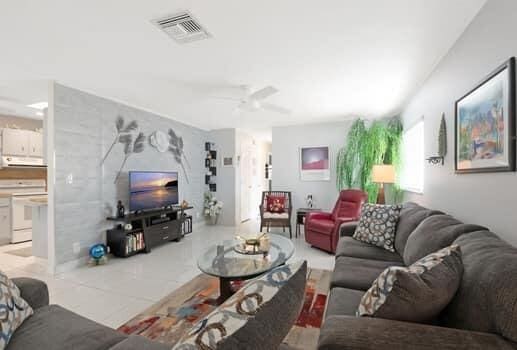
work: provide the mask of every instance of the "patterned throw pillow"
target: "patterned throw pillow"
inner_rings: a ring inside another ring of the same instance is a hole
[[[272,196],[267,196],[267,211],[274,213],[283,213],[285,210],[285,197],[281,196],[274,196],[270,195]]]
[[[358,307],[357,316],[369,316],[403,321],[418,322],[425,322],[430,321],[438,315],[449,303],[455,294],[460,284],[463,272],[460,247],[456,244],[442,249],[423,258],[408,267],[392,266],[383,271],[373,283],[371,288],[364,294]]]
[[[361,216],[355,232],[353,236],[354,239],[380,247],[392,252],[395,252],[394,244],[395,238],[396,228],[402,207],[401,205],[383,205],[366,203],[362,205]]]
[[[25,300],[21,298],[21,294],[18,288],[4,273],[0,271],[0,327],[1,325],[0,334],[0,349],[5,349],[14,332],[23,322],[26,319],[33,314],[33,310]]]
[[[278,267],[255,279],[251,280],[231,297],[206,317],[194,325],[187,333],[172,349],[177,350],[237,349],[245,349],[248,345],[261,341],[262,348],[269,348],[276,338],[278,345],[290,329],[300,310],[290,310],[293,306],[293,299],[299,299],[299,307],[302,303],[307,271],[306,261]],[[281,307],[287,308],[291,311],[284,311],[281,315],[277,315]],[[283,319],[286,314],[292,314],[292,320]]]

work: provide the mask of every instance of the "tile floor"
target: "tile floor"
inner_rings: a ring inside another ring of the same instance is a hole
[[[23,276],[37,278],[45,281],[49,287],[51,303],[58,304],[86,317],[111,327],[116,328],[200,273],[196,265],[196,258],[207,247],[221,240],[233,238],[236,232],[257,232],[259,223],[253,220],[238,227],[210,226],[200,225],[194,228],[194,232],[179,242],[172,242],[156,248],[149,254],[140,254],[127,259],[113,258],[105,265],[93,267],[86,266],[54,276],[47,274],[43,260],[33,257],[20,257],[5,253],[6,250],[13,250],[12,246],[0,247],[0,269],[4,271],[11,277]],[[302,236],[293,240],[295,247],[295,253],[291,260],[306,259],[310,267],[324,269],[333,269],[334,259],[331,254],[309,247]],[[17,245],[15,249],[30,245],[30,242]],[[276,233],[288,235],[277,229]]]

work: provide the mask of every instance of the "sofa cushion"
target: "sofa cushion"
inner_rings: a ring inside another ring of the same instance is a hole
[[[293,325],[301,309],[304,299],[307,268],[307,263],[303,262],[280,266],[255,279],[250,281],[225,302],[203,319],[195,324],[176,345],[173,349],[216,349],[220,350],[229,349],[274,349],[278,347]]]
[[[6,347],[14,333],[23,323],[28,318],[33,314],[33,310],[27,302],[21,297],[21,293],[19,289],[7,275],[0,271],[0,349],[4,349]]]
[[[331,280],[331,287],[339,287],[365,291],[370,288],[373,282],[379,275],[383,271],[390,266],[402,266],[402,264],[397,262],[364,259],[341,256],[341,257],[336,258],[335,265]]]
[[[461,247],[464,270],[461,284],[454,298],[442,314],[442,322],[444,326],[459,328],[482,332],[496,333],[513,342],[517,342],[517,248],[510,245],[489,231],[480,231],[461,236],[453,242]]]
[[[442,249],[423,258],[408,267],[391,267],[382,272],[362,298],[357,310],[357,316],[367,316],[411,322],[427,322],[435,319],[451,300],[458,289],[463,271],[460,248],[457,244]]]
[[[404,204],[400,212],[399,220],[397,226],[395,237],[395,250],[402,256],[409,236],[424,219],[430,216],[435,215],[443,214],[442,212],[435,210],[431,210],[410,202]]]
[[[401,206],[397,205],[382,205],[366,203],[362,206],[360,219],[356,230],[352,238],[386,249],[395,253],[394,245],[396,228],[400,212]]]
[[[330,235],[334,229],[335,223],[333,220],[325,219],[319,219],[315,220],[312,220],[307,224],[309,229],[317,232]]]
[[[407,241],[403,256],[405,265],[411,265],[416,261],[429,254],[452,244],[456,238],[463,234],[487,229],[481,226],[470,224],[465,224],[448,215],[433,215],[423,220],[421,224],[411,233]]]
[[[374,246],[370,244],[355,240],[351,237],[345,237],[340,238],[336,251],[336,257],[340,256],[344,256],[376,260],[386,261],[403,262],[402,257],[397,253],[391,252],[382,248]]]
[[[9,345],[9,350],[38,350],[42,349],[63,350],[105,350],[125,339],[127,336],[112,329],[89,320],[63,308],[57,305],[52,305],[38,308],[33,316],[24,322],[15,333]]]
[[[329,293],[329,297],[327,305],[325,312],[325,318],[336,315],[339,316],[355,316],[358,307],[362,297],[365,293],[363,291],[336,287],[331,289]]]
[[[263,213],[263,217],[267,219],[287,219],[289,218],[289,214],[285,212],[281,213],[267,212],[267,211]]]

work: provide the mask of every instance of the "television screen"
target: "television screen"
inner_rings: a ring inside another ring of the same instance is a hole
[[[129,174],[130,197],[129,202],[130,211],[135,211],[159,208],[175,204],[178,204],[178,172],[141,172],[131,171]]]

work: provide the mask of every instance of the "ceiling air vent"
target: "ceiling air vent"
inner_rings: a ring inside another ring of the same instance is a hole
[[[185,12],[176,14],[153,20],[152,23],[154,24],[179,43],[185,43],[205,39],[210,37],[209,33],[187,12]]]

